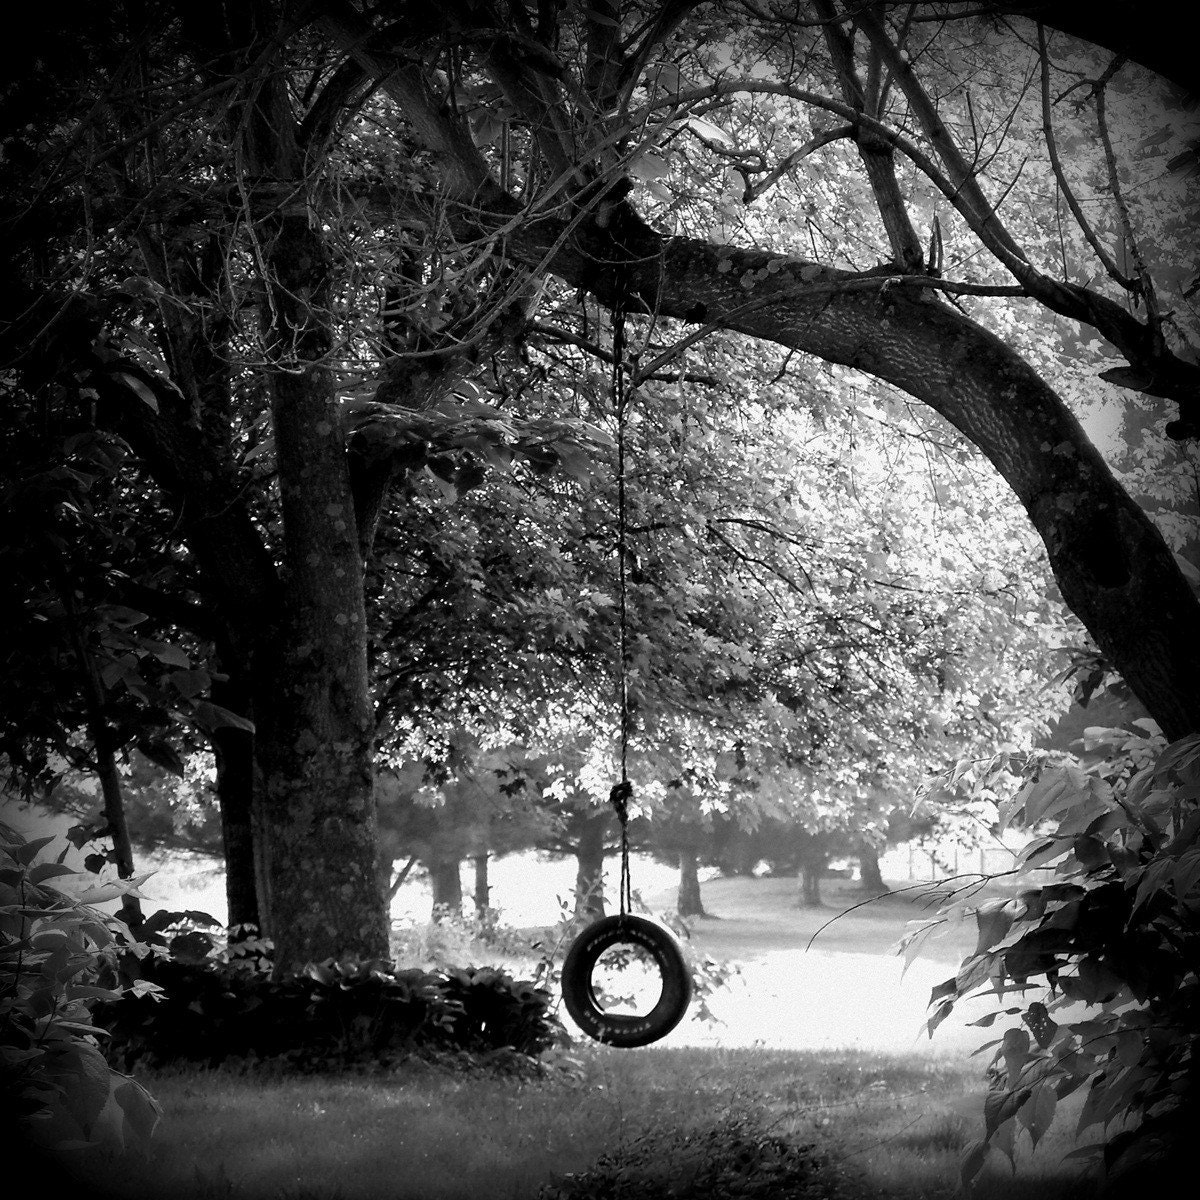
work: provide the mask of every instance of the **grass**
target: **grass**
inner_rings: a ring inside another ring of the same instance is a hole
[[[165,1109],[151,1158],[90,1152],[70,1166],[72,1181],[93,1196],[137,1200],[193,1197],[197,1200],[448,1200],[484,1196],[492,1200],[534,1200],[538,1197],[701,1195],[687,1192],[602,1190],[624,1159],[623,1180],[641,1171],[645,1188],[655,1187],[644,1146],[653,1146],[653,1170],[661,1173],[686,1162],[688,1148],[732,1123],[807,1157],[809,1182],[804,1191],[736,1193],[750,1196],[875,1197],[908,1200],[949,1200],[957,1191],[958,1156],[978,1131],[981,1102],[977,1065],[960,1061],[846,1053],[687,1049],[620,1051],[588,1045],[539,1079],[489,1076],[421,1065],[386,1075],[263,1079],[216,1071],[148,1074],[145,1081]],[[1014,1197],[1060,1200],[1086,1195],[1060,1160],[1071,1144],[1061,1138],[1024,1157],[1016,1179],[1006,1169],[985,1178],[978,1200]],[[747,1189],[757,1168],[752,1161],[745,1166]]]
[[[420,1064],[386,1073],[316,1077],[249,1076],[217,1071],[147,1073],[142,1079],[164,1107],[164,1119],[148,1158],[88,1151],[66,1163],[66,1184],[101,1200],[188,1200],[454,1200],[484,1196],[491,1200],[655,1200],[659,1197],[745,1196],[750,1200],[949,1200],[958,1193],[958,1158],[982,1128],[982,1062],[961,1055],[682,1047],[619,1052],[588,1043],[556,1055],[542,1078],[491,1075]],[[705,953],[738,959],[777,949],[801,948],[830,918],[859,899],[847,881],[829,880],[825,910],[796,909],[794,880],[716,880],[705,886],[705,904],[721,919],[696,922],[694,935]],[[1093,1194],[1063,1159],[1073,1145],[1056,1124],[1033,1157],[1023,1148],[1017,1174],[991,1167],[974,1194],[976,1200],[1072,1200]],[[830,951],[883,954],[927,907],[920,892],[896,894],[843,915],[818,934],[815,945]],[[940,952],[952,959],[962,947],[950,944]],[[670,898],[647,897],[656,909]]]

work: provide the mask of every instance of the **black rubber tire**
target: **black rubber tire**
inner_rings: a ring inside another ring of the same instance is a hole
[[[615,915],[602,918],[586,928],[574,941],[566,956],[562,972],[562,994],[568,1013],[585,1034],[600,1042],[617,1047],[630,1048],[645,1046],[662,1038],[676,1026],[686,1013],[692,993],[691,974],[678,941],[665,927],[641,917]],[[605,1012],[597,1001],[592,984],[593,971],[601,955],[612,946],[621,944],[634,945],[644,950],[654,959],[662,979],[662,993],[654,1008],[645,1015],[611,1014]]]

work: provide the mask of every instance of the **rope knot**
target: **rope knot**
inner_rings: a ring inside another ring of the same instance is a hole
[[[613,786],[611,790],[609,799],[617,814],[619,820],[623,828],[628,823],[628,806],[633,794],[633,786],[632,781],[625,779]]]

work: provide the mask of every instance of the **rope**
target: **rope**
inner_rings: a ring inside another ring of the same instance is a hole
[[[619,301],[612,309],[613,337],[613,356],[611,378],[611,393],[616,415],[617,435],[617,537],[619,616],[619,645],[618,684],[620,781],[610,791],[610,801],[617,813],[621,834],[620,916],[626,916],[632,906],[632,892],[629,865],[628,808],[634,789],[628,775],[628,757],[631,727],[628,678],[629,645],[627,590],[626,439],[626,420],[629,398],[626,390],[623,364],[625,345],[625,316],[623,306]]]

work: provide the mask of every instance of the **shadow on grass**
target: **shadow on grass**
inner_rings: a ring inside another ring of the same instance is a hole
[[[976,1063],[849,1052],[684,1049],[621,1051],[589,1046],[557,1058],[542,1078],[510,1078],[423,1066],[376,1075],[259,1078],[216,1071],[148,1075],[145,1080],[166,1113],[152,1156],[90,1154],[66,1166],[68,1189],[106,1200],[216,1200],[476,1200],[573,1200],[609,1196],[623,1200],[740,1195],[750,1200],[879,1198],[949,1200],[957,1193],[959,1155],[981,1125],[981,1086]],[[1045,1143],[1014,1179],[1008,1174],[985,1181],[982,1200],[1027,1196],[1039,1200],[1077,1200],[1086,1194],[1060,1159],[1071,1146],[1062,1140]]]

